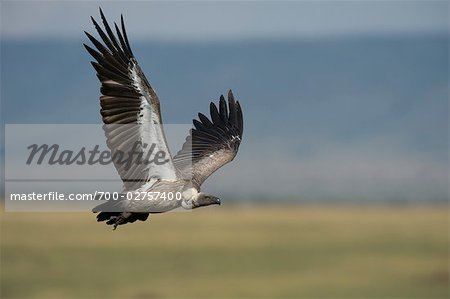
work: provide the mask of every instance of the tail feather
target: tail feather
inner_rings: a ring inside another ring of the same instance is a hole
[[[107,220],[108,220],[112,217],[116,217],[120,215],[120,212],[100,212],[97,216],[97,221],[100,222]]]
[[[114,231],[118,225],[122,225],[128,223],[133,223],[138,220],[142,221],[146,221],[148,218],[150,213],[146,213],[144,212],[140,213],[132,212],[123,212],[117,211],[117,207],[122,203],[119,202],[108,201],[95,207],[91,210],[95,213],[99,213],[97,216],[97,221],[100,222],[106,221],[106,225],[114,225]]]

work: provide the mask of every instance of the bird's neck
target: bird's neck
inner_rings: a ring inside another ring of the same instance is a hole
[[[190,187],[182,191],[182,198],[181,205],[183,208],[188,210],[193,209],[193,200],[194,202],[197,198],[199,194],[199,192],[196,188],[192,187]]]

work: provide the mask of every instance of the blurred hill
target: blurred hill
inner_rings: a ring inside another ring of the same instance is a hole
[[[330,199],[335,200],[448,200],[448,34],[437,35],[404,35],[351,37],[322,40],[262,40],[200,43],[188,42],[136,42],[130,37],[134,52],[151,83],[155,86],[162,101],[163,118],[166,123],[190,123],[198,111],[207,112],[209,103],[231,87],[244,108],[245,125],[244,140],[235,163],[229,165],[208,181],[204,188],[235,198],[300,198],[306,200]],[[93,70],[89,64],[90,58],[81,45],[87,40],[36,40],[29,41],[1,40],[1,90],[3,123],[96,123],[100,121],[98,100],[99,86]]]

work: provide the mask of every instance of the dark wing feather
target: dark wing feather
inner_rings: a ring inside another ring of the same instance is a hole
[[[176,170],[172,162],[162,126],[159,99],[143,73],[136,60],[131,49],[126,32],[122,15],[121,18],[121,31],[115,23],[116,36],[109,25],[101,9],[100,13],[105,32],[92,16],[91,18],[102,42],[86,32],[87,36],[95,48],[85,45],[86,49],[95,60],[92,64],[102,85],[100,90],[102,94],[100,98],[102,120],[105,124],[104,129],[107,140],[107,144],[111,152],[115,166],[124,183],[124,190],[135,190],[154,177],[176,180]],[[157,165],[150,163],[142,163],[143,159],[150,158],[149,154],[153,143],[158,147],[153,149],[153,154],[162,149],[169,157],[169,162],[163,165]],[[130,159],[125,161],[131,151],[137,153]]]
[[[182,148],[173,158],[175,166],[182,174],[183,178],[191,179],[195,187],[200,188],[201,184],[214,172],[225,164],[233,160],[237,153],[242,138],[243,130],[243,117],[241,108],[239,102],[236,102],[230,89],[228,96],[228,106],[223,96],[220,97],[219,108],[213,103],[210,104],[210,112],[211,120],[203,114],[199,113],[199,120],[193,120],[194,127],[187,138]]]

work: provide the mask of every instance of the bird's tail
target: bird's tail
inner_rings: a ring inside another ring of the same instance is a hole
[[[127,212],[122,209],[121,208],[124,202],[122,201],[107,201],[95,207],[91,210],[95,213],[99,213],[97,216],[97,221],[100,222],[106,221],[106,225],[113,225],[115,230],[118,225],[122,225],[128,223],[132,223],[138,220],[143,221],[147,220],[150,213],[146,213],[144,212],[140,213],[136,212]]]

